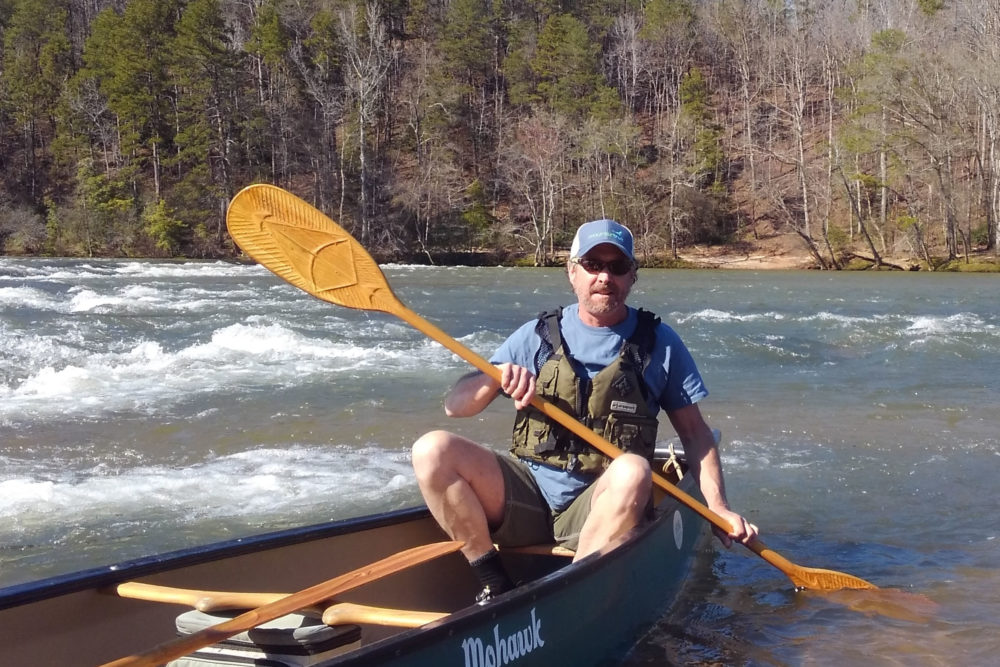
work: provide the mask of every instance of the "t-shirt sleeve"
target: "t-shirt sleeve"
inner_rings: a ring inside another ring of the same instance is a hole
[[[666,344],[657,348],[664,351],[663,368],[666,374],[666,382],[660,397],[660,405],[666,411],[676,410],[698,402],[710,395],[691,354],[679,336],[668,326],[662,325],[657,336],[663,336]]]
[[[527,322],[511,334],[492,355],[489,360],[491,364],[510,363],[531,369],[537,374],[535,366],[535,357],[541,341],[536,331],[537,320]]]

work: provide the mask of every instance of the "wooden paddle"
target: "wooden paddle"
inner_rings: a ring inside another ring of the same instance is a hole
[[[180,588],[136,582],[124,582],[116,587],[116,593],[121,597],[189,606],[203,612],[255,608],[286,597],[288,593],[255,593],[201,590]],[[433,612],[380,607],[344,602],[331,604],[325,608],[314,605],[300,609],[299,612],[321,617],[326,625],[361,623],[399,627],[418,627],[447,616],[446,612]]]
[[[419,546],[397,553],[375,562],[290,595],[282,597],[209,628],[165,642],[149,650],[107,663],[102,667],[154,667],[270,621],[298,610],[332,598],[337,595],[365,584],[444,555],[458,551],[463,542],[448,541]]]
[[[405,306],[392,291],[376,262],[355,239],[327,216],[300,198],[276,186],[259,184],[247,187],[234,197],[227,213],[227,225],[232,238],[248,255],[286,281],[322,300],[350,308],[384,312],[400,318],[499,382],[501,372],[493,365]],[[768,548],[759,538],[747,547],[788,576],[796,587],[816,590],[863,589],[878,588],[867,581],[846,573],[797,565]],[[612,459],[622,454],[621,450],[556,406],[535,395],[531,404]],[[706,506],[654,472],[654,483],[724,532],[729,533],[732,529],[728,522]]]

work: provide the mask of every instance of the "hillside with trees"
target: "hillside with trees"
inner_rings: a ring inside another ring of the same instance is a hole
[[[1000,206],[1000,2],[975,0],[415,0],[0,0],[0,253],[80,256],[236,257],[225,230],[225,208],[236,191],[253,182],[270,182],[290,189],[336,219],[379,258],[425,262],[516,261],[542,266],[558,261],[579,221],[610,216],[632,227],[645,263],[666,264],[692,245],[741,248],[789,237],[821,268],[842,268],[859,258],[876,266],[904,261],[927,268],[997,253]]]

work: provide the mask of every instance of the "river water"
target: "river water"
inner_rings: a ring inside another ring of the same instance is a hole
[[[167,550],[301,524],[409,506],[420,501],[409,465],[408,446],[424,430],[444,426],[500,448],[508,436],[511,407],[498,400],[480,417],[447,423],[439,403],[450,383],[469,368],[462,361],[392,316],[344,309],[313,299],[255,266],[225,263],[94,260],[0,259],[0,586]],[[996,472],[1000,465],[1000,305],[997,276],[642,270],[631,301],[658,313],[682,335],[698,362],[712,395],[701,404],[711,424],[724,432],[723,457],[731,504],[758,524],[769,547],[800,565],[830,568],[924,597],[939,605],[933,617],[916,620],[866,611],[852,599],[794,591],[783,574],[743,548],[706,547],[682,601],[633,652],[626,665],[801,665],[824,664],[976,665],[994,663],[1000,651],[1000,592]],[[572,300],[563,272],[555,269],[385,267],[385,273],[402,302],[486,357],[515,326],[541,310]]]

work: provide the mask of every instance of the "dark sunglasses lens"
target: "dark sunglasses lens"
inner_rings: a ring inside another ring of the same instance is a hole
[[[617,276],[621,276],[630,272],[632,268],[632,263],[626,260],[621,259],[619,260],[614,260],[607,265],[610,272]]]
[[[597,260],[586,258],[580,258],[579,263],[588,273],[595,274],[605,270],[614,275],[619,276],[627,274],[632,269],[632,264],[628,260],[622,259],[613,260],[607,263]]]

